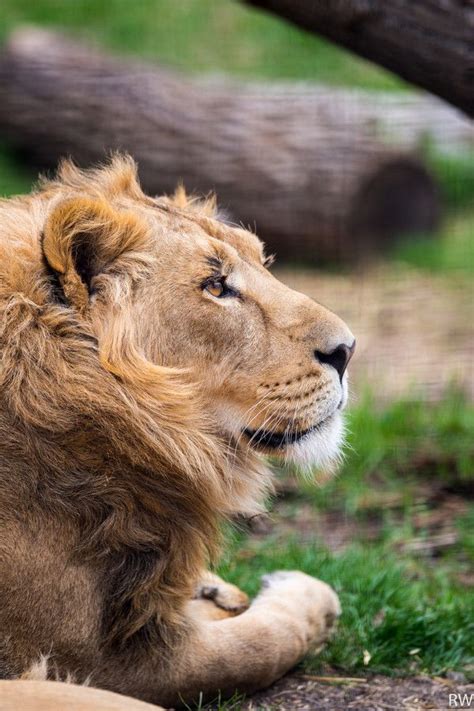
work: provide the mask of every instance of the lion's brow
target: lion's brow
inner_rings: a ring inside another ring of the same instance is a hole
[[[207,264],[212,267],[219,270],[222,269],[223,263],[221,259],[215,256],[208,256],[206,260]]]

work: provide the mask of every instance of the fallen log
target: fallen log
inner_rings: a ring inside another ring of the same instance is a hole
[[[307,87],[243,85],[226,81],[191,79],[163,68],[119,60],[55,34],[27,28],[14,34],[0,57],[0,129],[4,136],[42,167],[53,167],[61,156],[70,155],[82,166],[102,160],[107,150],[127,150],[138,160],[143,184],[152,193],[170,192],[182,180],[188,190],[204,193],[215,189],[220,204],[234,220],[253,226],[278,256],[296,261],[316,261],[364,256],[389,244],[399,233],[428,232],[435,227],[440,209],[435,183],[415,153],[395,148],[376,138],[368,121],[348,123],[342,113],[328,111],[328,98],[314,93]]]
[[[465,112],[469,116],[474,116],[474,10],[472,2],[463,0],[393,0],[335,0],[331,2],[327,0],[244,0],[249,4],[265,9],[290,21],[309,31],[317,33],[394,72],[406,80],[439,96]]]

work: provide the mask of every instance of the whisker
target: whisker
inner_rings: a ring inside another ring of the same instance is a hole
[[[243,436],[245,429],[248,429],[249,425],[267,409],[271,406],[271,403],[265,402],[267,396],[263,396],[256,404],[247,410],[247,413],[251,412],[253,408],[260,406],[263,402],[263,407],[261,407],[253,414],[251,418],[244,422],[244,426],[241,430],[237,439],[235,443],[234,452],[235,454],[237,451],[237,449]],[[245,413],[243,418],[245,418]]]

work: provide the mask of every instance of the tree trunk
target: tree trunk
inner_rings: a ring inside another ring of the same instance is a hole
[[[171,192],[181,180],[189,190],[204,193],[215,189],[220,205],[235,220],[252,225],[279,257],[309,261],[358,257],[381,247],[399,233],[432,230],[438,218],[438,194],[430,176],[414,153],[389,147],[373,136],[373,128],[366,120],[348,123],[339,108],[331,111],[327,93],[320,94],[305,87],[247,85],[187,78],[168,70],[113,59],[49,32],[24,30],[14,35],[0,59],[0,131],[41,166],[54,166],[60,156],[71,155],[81,166],[102,160],[106,150],[127,150],[138,160],[143,186],[152,193]]]
[[[249,4],[268,10],[312,32],[317,33],[394,72],[406,80],[439,96],[461,109],[470,116],[474,116],[474,7],[470,0],[368,0],[244,0]]]

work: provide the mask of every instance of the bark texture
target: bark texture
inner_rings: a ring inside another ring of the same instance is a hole
[[[369,0],[246,0],[247,3],[268,10],[289,20],[307,30],[317,33],[394,72],[404,79],[441,97],[464,111],[470,116],[474,116],[474,6],[470,0]]]
[[[82,166],[102,160],[107,150],[127,150],[138,160],[143,186],[151,193],[171,192],[181,180],[188,190],[204,193],[215,189],[219,203],[232,219],[252,226],[279,257],[309,261],[356,257],[379,249],[400,233],[431,230],[436,225],[439,209],[436,186],[413,150],[390,146],[375,135],[374,124],[361,109],[360,116],[345,112],[341,97],[332,104],[329,94],[302,86],[276,85],[268,87],[187,78],[166,69],[118,60],[54,34],[36,30],[24,30],[14,35],[0,58],[0,131],[41,167],[53,167],[61,156],[70,155]]]

